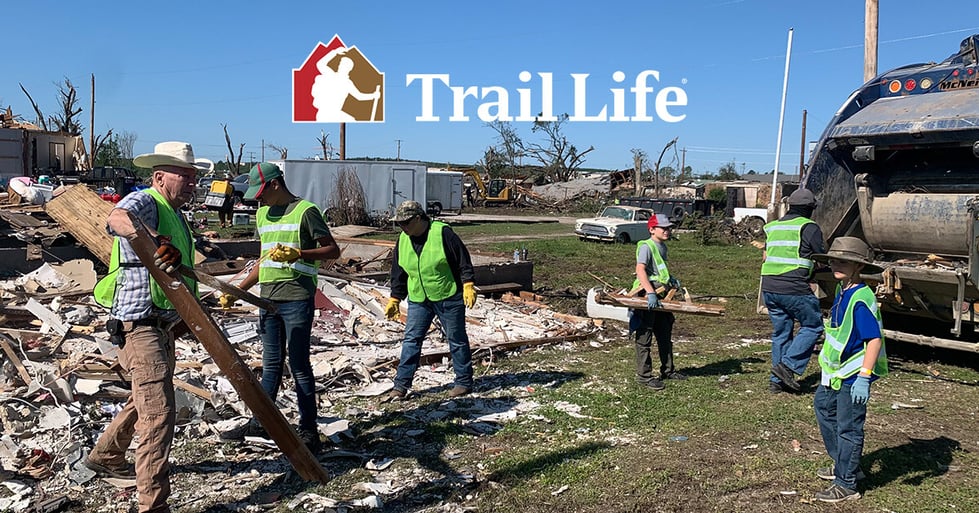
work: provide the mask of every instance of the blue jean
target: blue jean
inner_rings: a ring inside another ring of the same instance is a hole
[[[861,405],[853,404],[850,394],[851,385],[843,383],[839,392],[821,384],[817,389],[814,398],[814,408],[817,421],[827,453],[834,462],[835,484],[850,490],[856,490],[856,474],[859,468],[864,442],[864,427],[867,410],[866,404]]]
[[[793,295],[764,292],[763,299],[773,326],[772,343],[772,365],[783,363],[797,375],[802,375],[812,355],[815,344],[823,330],[823,325],[818,299],[814,294],[800,295]],[[800,328],[793,337],[794,322],[799,322]],[[780,382],[773,375],[771,381]]]
[[[409,390],[420,361],[423,341],[435,317],[438,317],[445,331],[455,375],[454,385],[470,389],[473,387],[473,371],[471,350],[465,324],[465,306],[460,293],[444,300],[435,302],[427,301],[420,303],[408,301],[407,318],[401,356],[394,382],[394,388],[403,391]]]
[[[315,381],[310,361],[310,337],[313,320],[314,298],[306,300],[283,302],[277,302],[278,312],[274,314],[264,310],[260,310],[259,331],[263,344],[263,364],[261,384],[266,393],[274,402],[283,376],[284,363],[287,349],[291,373],[294,381],[300,419],[299,425],[300,429],[316,429],[317,416],[315,390]]]

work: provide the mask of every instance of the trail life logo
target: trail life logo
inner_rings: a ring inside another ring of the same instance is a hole
[[[293,70],[293,122],[341,123],[362,122],[384,122],[384,75],[355,46],[347,47],[336,34],[326,46],[320,41],[299,68]]]

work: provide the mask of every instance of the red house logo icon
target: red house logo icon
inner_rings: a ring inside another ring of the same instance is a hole
[[[293,122],[343,123],[348,122],[384,122],[384,75],[355,47],[347,47],[336,34],[326,46],[320,41],[299,68],[293,70]]]

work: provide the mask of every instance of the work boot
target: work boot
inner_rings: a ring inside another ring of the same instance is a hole
[[[300,428],[298,431],[299,438],[309,450],[314,455],[320,452],[323,448],[318,431],[314,429],[308,429]]]
[[[855,490],[846,489],[834,483],[828,489],[816,493],[814,497],[817,500],[822,502],[833,503],[841,502],[851,500],[856,500],[860,498],[861,494]]]
[[[469,388],[461,386],[455,386],[449,391],[448,396],[452,398],[458,397],[470,394],[471,390]]]
[[[660,379],[652,378],[644,383],[647,387],[652,389],[658,391],[662,390],[666,388],[665,384]]]
[[[406,391],[394,388],[381,396],[379,402],[381,403],[394,402],[402,400],[406,395]]]
[[[830,481],[835,480],[835,464],[834,466],[826,467],[819,468],[816,473],[817,477],[821,479],[828,480]],[[865,474],[862,470],[858,468],[855,477],[856,480],[862,480],[866,478]]]
[[[270,438],[267,432],[259,423],[253,421],[249,421],[239,426],[230,430],[219,433],[219,439],[227,441],[243,441],[246,436],[257,437],[268,439]]]
[[[781,393],[785,391],[780,383],[773,381],[769,381],[768,392],[772,394],[777,394]]]
[[[668,373],[664,373],[661,378],[663,380],[669,379],[678,380],[687,380],[688,376],[678,371],[673,371]]]
[[[118,466],[113,466],[103,465],[91,459],[89,454],[83,461],[84,466],[93,471],[99,476],[119,479],[132,480],[136,479],[136,472],[133,464],[129,463],[124,463]]]
[[[780,362],[772,367],[772,372],[782,383],[786,387],[796,392],[800,392],[801,387],[795,378],[793,371],[787,367],[784,363]]]

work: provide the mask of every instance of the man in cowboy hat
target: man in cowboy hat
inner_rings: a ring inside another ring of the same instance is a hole
[[[281,169],[275,164],[264,162],[254,165],[249,174],[249,186],[243,198],[258,201],[262,203],[256,214],[256,222],[261,244],[261,260],[238,286],[246,290],[259,282],[261,297],[277,303],[277,312],[261,309],[259,316],[259,331],[263,344],[262,387],[274,402],[283,376],[283,370],[287,353],[297,398],[299,420],[298,435],[314,455],[321,449],[317,420],[316,386],[310,359],[310,338],[314,315],[314,300],[317,287],[319,261],[339,258],[340,250],[316,205],[296,196],[288,189]],[[220,434],[223,439],[240,440],[246,436],[264,436],[264,431],[254,418],[240,427]],[[223,305],[234,301],[224,294],[220,300]]]
[[[634,333],[636,350],[637,378],[641,383],[654,390],[661,390],[665,388],[664,379],[685,380],[686,376],[674,369],[672,333],[675,317],[673,313],[658,309],[660,305],[660,295],[665,295],[671,289],[679,289],[679,282],[670,272],[667,266],[667,253],[666,242],[669,238],[673,224],[665,214],[654,214],[647,223],[651,238],[637,242],[634,290],[638,287],[647,299],[647,310],[633,309],[630,321],[630,331]],[[653,375],[652,367],[651,348],[653,339],[655,337],[661,366],[659,377]]]
[[[473,387],[473,373],[471,349],[466,331],[465,309],[475,306],[474,272],[469,252],[459,237],[445,223],[430,220],[421,204],[409,200],[400,204],[391,220],[403,230],[394,248],[391,272],[391,296],[385,310],[385,316],[390,320],[397,320],[400,315],[400,301],[408,299],[407,317],[402,350],[393,388],[382,398],[382,402],[403,399],[410,389],[414,375],[419,365],[423,341],[435,317],[441,321],[449,347],[455,378],[449,397],[456,397],[469,394]]]
[[[131,396],[122,410],[115,416],[84,461],[86,466],[101,476],[135,480],[138,496],[138,512],[167,512],[170,489],[168,459],[173,438],[176,413],[173,380],[175,361],[174,342],[171,327],[180,319],[174,307],[167,299],[162,288],[142,265],[129,241],[136,233],[130,214],[138,218],[149,233],[157,239],[156,265],[169,273],[182,264],[192,268],[194,261],[194,245],[191,232],[179,208],[194,197],[197,169],[191,144],[183,142],[162,142],[155,146],[153,153],[140,155],[134,159],[135,166],[152,169],[152,187],[126,195],[113,209],[107,219],[107,232],[115,237],[107,276],[96,285],[95,296],[100,304],[111,308],[111,319],[106,323],[112,341],[119,346],[119,362],[131,377]],[[137,431],[140,439],[135,452],[135,466],[126,462],[125,453]],[[184,277],[185,284],[196,294],[197,283]]]
[[[769,391],[776,394],[785,390],[798,392],[802,389],[794,376],[803,374],[812,354],[816,342],[822,332],[822,322],[819,302],[810,284],[814,273],[812,254],[825,252],[822,231],[810,218],[817,205],[816,198],[810,190],[799,188],[788,197],[789,210],[784,217],[765,225],[766,239],[765,258],[761,270],[761,291],[773,328],[771,345],[772,363]],[[800,327],[793,337],[794,325],[797,321]]]
[[[874,291],[862,282],[860,274],[876,274],[882,272],[881,268],[873,263],[873,252],[867,244],[855,237],[840,237],[835,239],[828,253],[813,255],[813,259],[830,265],[835,279],[839,281],[830,315],[825,324],[826,337],[819,355],[819,362],[822,372],[821,382],[814,395],[814,410],[827,453],[833,460],[833,466],[819,469],[816,476],[833,482],[829,488],[814,495],[816,500],[833,503],[861,498],[856,485],[862,474],[859,468],[864,439],[864,426],[872,382],[888,373],[881,318]]]

